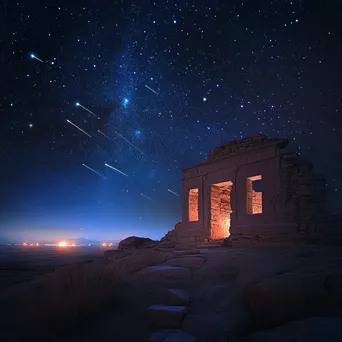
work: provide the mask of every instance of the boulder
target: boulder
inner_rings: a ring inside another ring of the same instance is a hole
[[[178,266],[188,268],[195,269],[199,268],[203,266],[205,262],[204,258],[200,257],[184,256],[182,257],[178,257],[167,260],[165,264],[172,266]]]
[[[159,305],[150,306],[147,310],[147,318],[150,323],[154,326],[161,328],[167,328],[165,329],[174,328],[179,328],[181,325],[183,319],[187,312],[187,307],[183,306],[175,306]]]
[[[324,314],[330,311],[334,306],[325,287],[325,275],[322,273],[286,273],[277,276],[262,280],[254,285],[250,285],[246,290],[246,294],[254,317],[255,324],[260,327],[271,327],[292,321]]]
[[[341,328],[342,322],[342,317],[316,317],[298,321],[292,322],[282,326],[272,329],[255,333],[243,340],[246,342],[286,342],[290,341],[297,342],[305,341],[316,342],[338,342],[342,341],[342,332]]]
[[[129,237],[120,241],[118,247],[119,250],[131,249],[146,248],[154,246],[156,243],[157,242],[151,239],[147,238],[132,236],[130,237]]]
[[[168,289],[166,293],[165,301],[167,305],[189,305],[190,299],[190,297],[188,291],[179,289]]]
[[[174,228],[166,233],[164,237],[159,241],[164,242],[169,242],[175,244],[178,242],[178,238],[176,228]],[[176,226],[177,228],[177,225]]]

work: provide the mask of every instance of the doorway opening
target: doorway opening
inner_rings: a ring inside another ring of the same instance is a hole
[[[230,180],[225,182],[217,183],[211,185],[210,214],[210,238],[213,240],[223,239],[229,237],[230,233],[231,211],[231,196],[230,196],[233,183]]]

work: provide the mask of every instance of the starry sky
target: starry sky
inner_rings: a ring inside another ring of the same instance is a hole
[[[53,232],[63,229],[82,230],[81,235],[90,238],[121,238],[132,234],[160,238],[181,219],[181,170],[206,158],[208,151],[222,143],[261,133],[274,137],[288,137],[294,150],[315,163],[316,171],[326,176],[330,208],[335,211],[341,210],[342,172],[342,122],[341,67],[342,5],[339,0],[207,1],[190,0],[142,1],[65,0],[55,1],[20,1],[4,0],[0,12],[1,102],[0,148],[1,178],[0,209],[0,232],[15,234],[20,231]]]

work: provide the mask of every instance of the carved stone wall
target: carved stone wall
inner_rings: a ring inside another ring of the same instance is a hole
[[[299,226],[299,230],[304,230],[311,229],[306,225],[311,221],[311,228],[315,221],[324,216],[325,212],[326,190],[326,182],[324,178],[315,176],[312,172],[312,164],[304,162],[295,154],[284,154],[280,156],[280,172],[283,195],[284,207],[291,206],[294,210],[294,218]]]

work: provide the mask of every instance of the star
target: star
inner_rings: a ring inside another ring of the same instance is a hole
[[[128,98],[124,98],[122,103],[125,108],[127,108],[127,107],[129,103],[129,102]]]

